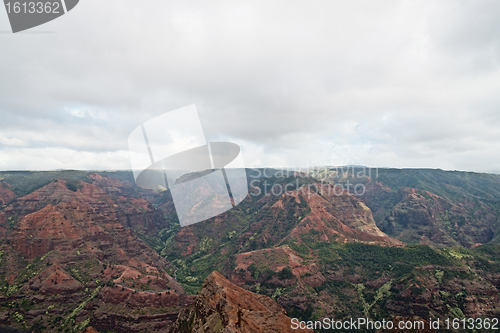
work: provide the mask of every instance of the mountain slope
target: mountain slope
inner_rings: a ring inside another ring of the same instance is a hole
[[[10,201],[16,197],[15,193],[10,189],[8,185],[1,182],[0,183],[0,206],[7,205]]]
[[[232,284],[254,293],[250,298],[257,301],[270,298],[286,309],[289,316],[301,319],[367,317],[372,319],[482,317],[499,317],[500,263],[498,223],[497,176],[429,170],[384,170],[364,176],[357,169],[335,174],[326,183],[323,175],[260,169],[247,171],[249,178],[249,196],[235,208],[211,219],[184,228],[180,227],[170,192],[143,191],[134,186],[130,172],[71,172],[33,173],[31,183],[29,173],[0,173],[5,186],[15,194],[0,211],[0,229],[6,237],[0,242],[0,323],[40,331],[63,327],[73,330],[89,324],[101,331],[114,330],[119,332],[168,331],[180,311],[193,303],[195,297],[186,295],[199,292],[212,272],[217,269]],[[222,297],[223,293],[202,290],[199,304],[183,313],[184,322],[197,322],[198,328],[209,322],[216,326],[231,316],[234,329],[238,319],[238,297]],[[282,310],[273,306],[272,314],[258,310],[252,300],[248,320],[258,323],[259,318],[274,321]],[[224,290],[222,279],[216,277],[218,287],[212,290]],[[210,302],[212,298],[221,300],[219,308]],[[226,309],[221,298],[232,304]],[[227,287],[230,294],[237,287]]]
[[[37,332],[52,331],[56,329],[77,331],[90,324],[99,330],[108,329],[117,329],[129,332],[138,332],[144,330],[166,331],[181,309],[193,303],[193,297],[186,295],[181,285],[167,273],[173,266],[136,236],[136,232],[123,225],[124,216],[139,230],[148,231],[142,223],[148,219],[148,214],[158,214],[146,200],[139,198],[113,198],[97,186],[82,182],[76,182],[77,187],[70,191],[67,180],[56,180],[30,194],[17,199],[0,213],[15,219],[12,227],[6,230],[4,239],[0,244],[0,323]]]
[[[458,245],[468,247],[493,241],[498,241],[500,233],[500,176],[467,172],[448,171],[428,169],[377,169],[346,167],[325,168],[311,169],[310,174],[316,178],[328,183],[348,188],[357,188],[360,197],[372,211],[378,227],[384,232],[407,243],[418,243],[436,246],[454,246]]]
[[[215,271],[206,278],[193,307],[185,310],[179,317],[169,333],[214,332],[229,333],[250,332],[261,333],[310,332],[313,330],[292,330],[291,318],[287,317],[284,309],[269,297],[252,293],[231,283],[219,273]]]

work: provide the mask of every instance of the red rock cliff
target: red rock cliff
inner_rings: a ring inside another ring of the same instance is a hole
[[[257,333],[312,332],[312,330],[291,330],[291,319],[286,314],[284,309],[269,297],[250,292],[233,284],[215,270],[206,279],[195,302],[194,306],[181,313],[169,333],[186,332],[209,332],[234,333],[253,332]]]

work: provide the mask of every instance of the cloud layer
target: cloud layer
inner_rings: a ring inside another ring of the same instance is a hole
[[[360,164],[377,167],[425,167],[490,172],[500,172],[500,19],[500,3],[496,1],[348,1],[283,1],[221,2],[181,1],[84,0],[68,14],[47,24],[20,34],[0,33],[0,169],[113,169],[130,167],[127,155],[127,136],[137,125],[164,112],[196,103],[208,140],[231,140],[242,145],[247,166],[290,166]],[[0,10],[0,31],[10,30],[5,12]]]

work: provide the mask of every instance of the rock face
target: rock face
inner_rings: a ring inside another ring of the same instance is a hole
[[[361,198],[373,209],[379,227],[387,233],[405,242],[426,244],[434,246],[460,246],[471,247],[477,244],[489,243],[495,236],[495,228],[497,221],[495,209],[477,199],[469,199],[465,198],[455,199],[445,198],[428,191],[413,188],[403,187],[396,191],[390,189],[375,182],[367,183],[365,194]]]
[[[180,257],[189,261],[202,255],[212,263],[209,268],[215,267],[237,286],[274,298],[278,303],[290,308],[283,300],[288,293],[301,295],[303,305],[294,313],[295,317],[303,316],[297,312],[306,312],[313,308],[319,308],[324,301],[305,297],[314,288],[322,289],[329,285],[320,258],[312,254],[310,247],[349,243],[353,242],[386,246],[402,246],[402,242],[389,237],[378,229],[370,210],[359,197],[346,190],[325,184],[316,183],[313,179],[296,179],[292,180],[287,178],[281,188],[299,182],[298,189],[285,192],[268,190],[267,194],[250,196],[239,205],[239,211],[235,210],[216,217],[210,222],[186,227],[171,235],[171,240],[163,252],[173,259]],[[191,267],[185,274],[196,277],[207,274],[197,267]],[[161,206],[168,208],[166,199]]]
[[[96,260],[112,262],[115,266],[103,270],[101,277],[108,279],[116,275],[115,283],[126,284],[125,277],[136,284],[145,283],[151,279],[162,290],[171,290],[183,295],[183,289],[174,279],[164,272],[159,270],[155,267],[170,267],[169,263],[137,238],[134,233],[121,225],[113,214],[109,213],[104,215],[99,213],[107,210],[97,210],[85,203],[73,201],[71,202],[61,202],[56,205],[49,204],[39,211],[28,215],[21,219],[15,226],[7,239],[12,248],[29,260],[49,254],[56,257],[60,255],[65,256],[57,259],[59,263],[63,264],[74,261]]]
[[[363,200],[373,213],[377,226],[385,233],[406,243],[420,243],[437,247],[452,246],[471,247],[492,242],[497,244],[500,240],[500,228],[498,222],[498,203],[500,199],[500,179],[499,175],[427,169],[375,169],[363,167],[326,167],[312,170],[311,174],[316,178],[326,182],[353,189]]]
[[[310,209],[310,214],[303,220],[310,220],[309,226],[313,224],[318,225],[322,222],[330,222],[328,227],[334,230],[342,237],[375,242],[393,244],[400,244],[402,243],[389,237],[378,228],[373,218],[371,210],[364,203],[359,197],[341,188],[329,185],[317,183],[314,187],[305,189],[305,188],[283,195],[292,197],[298,202],[305,201]]]
[[[3,212],[1,210],[0,213],[0,238],[3,238],[7,232],[7,220]]]
[[[0,206],[6,205],[7,204],[13,199],[16,197],[15,193],[11,190],[9,189],[8,185],[5,184],[0,182]]]
[[[30,214],[39,210],[50,204],[57,204],[61,202],[72,202],[76,201],[81,203],[85,203],[94,208],[106,206],[106,203],[99,199],[106,197],[106,193],[102,190],[96,187],[86,183],[81,183],[81,188],[76,191],[68,189],[66,181],[57,179],[49,184],[25,196],[18,198],[10,205],[4,209],[4,213],[9,216],[21,217],[25,215]]]
[[[108,195],[119,197],[119,196],[132,197],[137,197],[137,191],[130,183],[121,181],[117,179],[102,176],[97,173],[92,174],[88,177],[93,180],[92,184],[104,190]]]
[[[56,205],[49,204],[39,211],[25,216],[15,226],[7,239],[13,248],[29,260],[42,256],[54,250],[66,253],[66,260],[74,255],[74,260],[81,260],[83,256],[101,260],[114,258],[115,263],[125,263],[132,258],[140,261],[145,260],[151,262],[163,259],[159,255],[137,239],[132,231],[125,228],[121,225],[115,215],[109,210],[102,209],[96,210],[89,205],[78,201],[61,202]]]
[[[170,333],[204,332],[209,333],[213,332],[230,333],[249,332],[261,333],[274,332],[278,333],[289,332],[312,332],[312,330],[291,330],[291,318],[287,317],[284,309],[270,298],[266,296],[252,293],[241,288],[231,283],[219,273],[215,271],[206,278],[194,306],[181,313]]]
[[[370,210],[359,197],[341,188],[325,184],[313,183],[296,190],[287,192],[279,196],[265,195],[252,205],[260,207],[257,216],[257,220],[252,226],[252,230],[259,231],[256,236],[251,233],[245,234],[241,241],[246,242],[249,237],[254,236],[254,241],[268,245],[278,245],[289,238],[296,238],[300,240],[303,235],[312,231],[316,233],[317,240],[326,242],[335,241],[360,241],[388,245],[399,245],[403,243],[388,236],[377,227]]]
[[[93,314],[91,325],[96,329],[91,333],[98,332],[122,332],[126,333],[131,332],[144,332],[167,333],[171,325],[177,318],[177,313],[162,313],[147,315],[131,315],[120,313],[114,313],[107,311],[98,311]]]
[[[84,333],[100,333],[92,327],[90,327],[92,326],[88,327],[83,331],[81,332]]]
[[[12,247],[30,260],[43,255],[55,249],[65,251],[76,249],[83,246],[85,240],[110,238],[105,236],[105,232],[103,228],[97,224],[98,216],[92,208],[86,204],[76,201],[72,202],[62,202],[54,206],[50,204],[39,211],[28,215],[21,219],[14,228],[12,233],[9,237]]]
[[[300,173],[281,177],[263,173],[258,186],[249,186],[250,195],[235,208],[207,221],[181,228],[170,192],[142,191],[126,180],[131,176],[117,171],[115,179],[94,173],[53,180],[61,174],[56,172],[48,178],[38,173],[30,179],[4,178],[0,190],[0,273],[0,332],[5,324],[28,332],[82,331],[89,326],[88,332],[293,332],[290,317],[305,321],[325,317],[343,319],[347,317],[398,318],[451,318],[455,316],[497,318],[499,314],[500,260],[498,210],[500,186],[475,191],[477,183],[470,181],[466,192],[458,181],[444,187],[434,180],[423,183],[402,177],[397,181],[382,177],[378,180],[363,177],[364,191],[356,192],[357,180],[347,177],[352,186],[326,184]],[[471,248],[435,248],[425,245],[404,245],[400,241],[438,246],[461,244]],[[187,295],[178,280],[189,290],[201,290],[199,297]],[[11,190],[27,194],[17,198]]]
[[[454,278],[445,282],[439,281],[429,273],[429,278],[421,278],[417,283],[408,286],[398,283],[393,286],[392,290],[398,293],[395,298],[387,302],[386,307],[389,313],[400,315],[417,315],[423,318],[429,318],[430,311],[435,311],[438,313],[444,313],[451,308],[460,308],[466,318],[476,318],[480,317],[493,318],[498,317],[500,311],[497,306],[499,303],[499,291],[487,279],[459,278]],[[448,270],[447,274],[466,275],[470,270],[460,267],[454,267]],[[439,267],[431,266],[427,266],[422,269],[433,274]],[[497,279],[500,274],[495,274]]]
[[[19,218],[40,210],[50,204],[55,205],[62,202],[77,202],[86,204],[98,213],[102,215],[112,215],[125,227],[149,234],[159,231],[160,229],[168,227],[168,223],[159,211],[155,210],[153,206],[145,199],[138,197],[125,197],[119,194],[133,192],[128,185],[117,180],[98,176],[94,182],[103,185],[110,194],[98,186],[84,182],[78,182],[76,186],[73,184],[68,184],[66,180],[57,179],[45,186],[25,196],[18,198],[3,210],[8,217]]]
[[[43,295],[48,294],[70,294],[82,290],[84,286],[76,280],[69,274],[59,265],[55,262],[50,268],[43,271],[29,281],[29,286],[31,290],[38,291]]]
[[[56,325],[75,331],[89,323],[99,331],[116,330],[123,332],[137,332],[146,331],[165,332],[175,320],[180,310],[193,303],[195,297],[186,295],[182,286],[166,272],[174,272],[175,268],[137,236],[133,229],[147,233],[151,222],[156,229],[155,218],[159,213],[145,199],[130,197],[113,197],[98,186],[84,182],[70,183],[63,180],[57,180],[23,197],[16,199],[0,213],[0,232],[6,236],[0,244],[0,277],[0,290],[5,296],[0,295],[0,324],[11,325],[26,328],[33,324],[36,332],[52,331]],[[7,302],[24,303],[23,309],[8,309],[3,307]],[[56,323],[54,318],[65,318],[62,322]],[[9,230],[9,221],[14,221],[14,226]],[[101,184],[108,181],[101,179]]]

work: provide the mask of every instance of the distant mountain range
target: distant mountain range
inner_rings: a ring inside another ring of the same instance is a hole
[[[127,171],[105,172],[69,171],[37,172],[0,172],[0,325],[37,332],[94,330],[124,332],[194,332],[210,321],[205,331],[211,332],[226,328],[228,332],[243,330],[236,309],[245,306],[235,301],[239,296],[257,302],[241,311],[256,325],[282,331],[291,318],[313,320],[325,317],[341,319],[363,317],[375,319],[405,318],[500,317],[500,175],[426,169],[370,169],[356,166],[312,168],[304,172],[248,168],[249,194],[241,204],[229,211],[204,222],[181,228],[170,193],[141,189],[135,186],[132,173]],[[212,291],[215,285],[233,290],[227,307],[220,308],[209,300],[228,293]],[[258,310],[265,303],[273,314]]]

